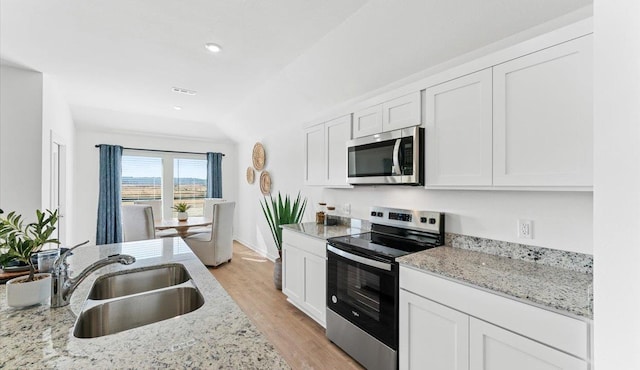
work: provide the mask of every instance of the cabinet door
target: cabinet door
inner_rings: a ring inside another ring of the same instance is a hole
[[[353,138],[361,137],[376,134],[382,132],[382,105],[380,104],[355,112],[353,115]]]
[[[382,132],[399,129],[407,127],[421,125],[420,91],[397,98],[382,104],[383,113],[382,128]]]
[[[343,186],[347,186],[347,154],[346,143],[351,137],[351,115],[347,115],[325,123],[326,151],[326,161],[327,165],[326,172],[326,185]]]
[[[449,186],[487,186],[492,184],[492,79],[491,68],[444,83],[425,90],[426,105],[425,109],[426,133],[425,163],[426,177],[426,185]]]
[[[474,318],[470,318],[469,330],[470,328],[469,340],[470,370],[553,370],[563,369],[568,370],[586,370],[588,367],[586,362],[582,360],[509,331]]]
[[[469,366],[468,348],[469,316],[465,314],[401,289],[400,294],[399,325],[399,369],[437,369],[468,370]]]
[[[592,186],[593,120],[593,66],[592,37],[589,35],[497,65],[493,68],[494,110],[494,185],[517,186]]]
[[[298,249],[283,243],[283,283],[283,292],[287,297],[295,302],[303,303],[304,293],[304,253]]]
[[[324,326],[326,321],[326,259],[310,254],[305,254],[304,259],[304,302],[309,313],[312,315]]]
[[[305,154],[306,158],[305,169],[305,185],[324,185],[325,177],[325,134],[324,123],[307,128],[305,131]]]

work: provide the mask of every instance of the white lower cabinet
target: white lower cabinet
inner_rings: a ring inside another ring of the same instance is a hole
[[[409,292],[401,290],[400,295],[400,306],[399,323],[400,327],[399,348],[399,357],[400,369],[436,369],[469,370],[469,350],[468,346],[469,330],[469,316]]]
[[[291,303],[324,327],[326,326],[326,241],[306,236],[284,229],[283,234],[283,246],[282,250],[283,262],[283,292]]]
[[[581,370],[590,370],[590,320],[583,321],[553,312],[409,268],[400,266],[399,349],[399,369],[471,370],[544,370],[548,369]]]
[[[470,354],[470,370],[555,370],[559,369],[570,370],[587,370],[587,362],[550,347],[483,321],[474,318],[470,318],[469,350]]]

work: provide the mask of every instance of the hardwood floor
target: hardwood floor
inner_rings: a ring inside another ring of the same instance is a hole
[[[343,352],[326,338],[324,328],[286,301],[286,296],[280,291],[275,289],[273,282],[273,263],[239,243],[235,242],[232,262],[221,265],[217,268],[208,269],[252,321],[274,346],[290,366],[294,369],[363,369],[360,365]]]

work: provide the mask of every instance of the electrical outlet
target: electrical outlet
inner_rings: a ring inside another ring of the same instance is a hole
[[[350,215],[351,211],[351,205],[349,203],[345,203],[342,208],[343,214],[347,216]]]
[[[517,228],[518,234],[518,238],[525,239],[533,239],[533,222],[534,221],[530,220],[519,219],[518,222],[518,230]]]

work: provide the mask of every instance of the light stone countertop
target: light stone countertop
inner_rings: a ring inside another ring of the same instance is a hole
[[[401,265],[443,277],[494,293],[581,319],[593,319],[593,275],[534,263],[458,248],[443,246],[404,256],[396,259]]]
[[[282,225],[282,228],[320,239],[325,240],[329,238],[334,237],[357,234],[370,231],[365,225],[359,224],[359,220],[352,220],[351,225],[343,225],[325,226],[321,224],[317,224],[314,222],[307,222],[303,223]]]
[[[180,238],[166,238],[153,240],[100,246],[86,246],[74,250],[74,255],[68,258],[72,271],[80,271],[94,261],[116,253],[136,255],[136,263],[126,266],[115,264],[101,268],[88,277],[73,294],[69,306],[52,310],[48,304],[22,309],[9,308],[6,304],[6,289],[4,285],[0,285],[0,347],[2,351],[0,358],[0,368],[5,368],[112,369],[182,368],[199,369],[221,368],[230,369],[288,369],[289,367],[267,340],[255,327],[223,288]],[[170,319],[98,338],[82,339],[73,337],[74,324],[94,279],[106,273],[173,262],[184,264],[205,299],[204,305],[195,311]]]

